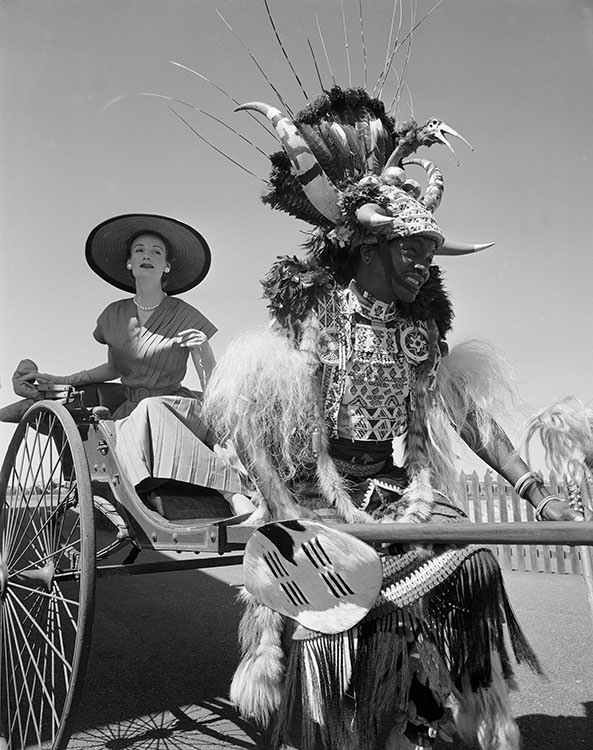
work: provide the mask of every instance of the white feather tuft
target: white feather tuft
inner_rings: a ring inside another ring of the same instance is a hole
[[[228,441],[241,447],[240,456],[249,474],[257,457],[266,456],[283,481],[287,482],[294,477],[300,467],[313,461],[311,435],[318,395],[309,354],[296,349],[290,340],[269,330],[262,330],[246,334],[232,343],[217,365],[206,390],[203,416],[220,441]]]
[[[403,494],[403,499],[406,504],[406,510],[402,516],[398,521],[404,523],[420,523],[428,521],[431,516],[435,501],[434,490],[431,483],[431,474],[429,469],[425,467],[420,469],[414,473],[408,486]]]
[[[525,435],[524,440],[526,454],[529,460],[529,442],[538,435],[544,448],[546,465],[561,476],[566,475],[580,485],[583,478],[583,464],[593,472],[593,411],[576,397],[569,396],[536,413],[527,423],[524,430]]]
[[[512,714],[509,697],[509,690],[515,686],[503,678],[499,653],[492,652],[492,681],[490,686],[473,691],[469,684],[469,679],[467,675],[463,678],[461,695],[450,700],[455,725],[461,739],[470,745],[477,739],[481,750],[520,750],[520,733]]]
[[[239,628],[239,639],[242,653],[242,657],[233,677],[230,689],[230,699],[236,706],[241,715],[264,725],[268,723],[272,714],[279,707],[284,673],[284,653],[281,645],[283,628],[283,617],[267,607],[256,603],[252,596],[243,589],[238,598],[247,604]]]

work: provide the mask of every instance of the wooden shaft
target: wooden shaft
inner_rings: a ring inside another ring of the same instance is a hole
[[[586,522],[519,522],[497,523],[448,523],[440,524],[426,523],[420,524],[398,523],[344,524],[326,523],[331,527],[351,534],[368,543],[413,543],[463,545],[468,544],[546,544],[580,546],[593,545],[593,521]],[[244,544],[257,527],[231,526],[225,528],[227,542]]]
[[[367,542],[378,543],[488,544],[530,544],[585,545],[593,545],[593,522],[514,522],[512,523],[483,523],[407,524],[393,523],[336,525],[336,527]]]

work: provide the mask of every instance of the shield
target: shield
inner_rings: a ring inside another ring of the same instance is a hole
[[[382,566],[377,552],[367,544],[348,534],[314,521],[304,520],[289,520],[266,524],[258,528],[248,540],[243,561],[244,585],[257,601],[280,613],[293,619],[308,629],[328,634],[342,632],[356,625],[372,607],[380,592],[382,581]]]

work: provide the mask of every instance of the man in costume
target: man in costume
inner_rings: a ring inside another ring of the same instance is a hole
[[[583,515],[549,492],[521,458],[490,413],[507,386],[498,358],[484,346],[466,343],[449,351],[445,340],[452,323],[452,309],[433,258],[438,254],[461,255],[482,247],[447,242],[434,216],[443,192],[443,175],[433,162],[412,156],[418,146],[447,142],[446,135],[459,135],[439,120],[399,127],[364,90],[333,88],[291,120],[266,103],[254,102],[239,107],[261,113],[274,124],[284,150],[272,156],[273,170],[264,202],[314,225],[304,259],[281,257],[263,281],[274,329],[239,341],[223,358],[209,386],[205,411],[222,440],[231,440],[259,489],[259,507],[253,523],[273,519],[334,518],[349,522],[462,522],[467,520],[456,501],[451,433],[456,432],[535,509],[537,520],[580,520]],[[359,624],[340,633],[324,634],[294,624],[248,595],[240,634],[243,653],[230,693],[242,713],[274,728],[275,743],[305,750],[367,750],[382,747],[398,750],[433,746],[435,737],[457,734],[487,750],[517,750],[520,738],[506,699],[513,677],[504,624],[516,659],[540,669],[513,615],[495,558],[486,548],[432,549],[392,546],[381,549],[383,585],[374,606]],[[427,184],[424,190],[405,171],[412,166],[426,170]],[[404,443],[402,460],[394,461],[394,438]]]

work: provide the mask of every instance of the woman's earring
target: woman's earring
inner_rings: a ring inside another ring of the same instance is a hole
[[[170,271],[170,266],[169,268],[168,266],[164,268],[164,272],[167,273],[171,272]]]
[[[132,266],[131,267],[131,263],[128,262],[126,265],[126,268],[129,270],[131,270]]]

